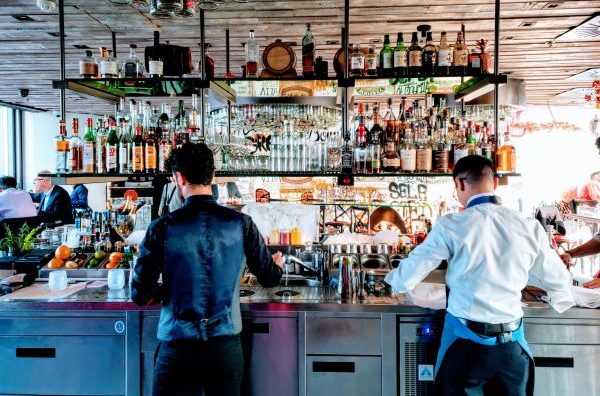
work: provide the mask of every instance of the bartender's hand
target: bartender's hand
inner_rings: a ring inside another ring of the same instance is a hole
[[[572,259],[572,255],[570,253],[566,252],[562,254],[561,253],[560,257],[568,270],[572,264],[571,263]]]
[[[278,267],[283,268],[284,261],[282,252],[279,251],[272,255],[273,260]]]
[[[590,289],[596,288],[600,288],[600,279],[594,279],[592,280],[587,282],[583,284],[583,287],[588,288],[592,288]]]

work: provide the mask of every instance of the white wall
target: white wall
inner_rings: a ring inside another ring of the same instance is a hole
[[[33,180],[41,170],[48,170],[53,172],[55,163],[53,139],[58,133],[58,128],[59,118],[55,116],[52,112],[42,113],[24,112],[24,178],[25,189],[30,191],[33,187]],[[106,209],[106,201],[107,191],[105,183],[92,183],[90,184],[85,184],[89,191],[88,198],[89,205],[93,210],[102,211]],[[72,119],[76,117],[79,118],[80,132],[81,137],[84,130],[86,115],[81,115],[69,114],[67,117],[67,132],[71,134]],[[63,186],[70,194],[72,186]]]

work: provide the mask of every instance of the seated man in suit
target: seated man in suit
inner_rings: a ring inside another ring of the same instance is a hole
[[[212,193],[215,200],[219,203],[226,203],[230,200],[235,198],[236,199],[241,200],[242,196],[235,182],[231,181],[219,180],[217,179],[215,184],[212,185]]]
[[[72,211],[72,206],[70,197],[67,191],[61,187],[53,184],[50,178],[46,177],[37,177],[34,181],[34,193],[31,195],[34,202],[39,202],[38,209],[38,215],[42,216],[46,222],[52,222],[60,221],[64,224],[73,224],[74,221]]]
[[[36,215],[36,210],[31,198],[27,192],[16,188],[17,186],[16,178],[9,176],[0,176],[0,220],[11,218],[18,218],[31,217]]]

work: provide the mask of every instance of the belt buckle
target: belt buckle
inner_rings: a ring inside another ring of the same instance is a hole
[[[208,325],[209,321],[209,319],[203,318],[204,319],[200,319],[200,324],[205,325],[205,326]]]
[[[510,332],[506,332],[500,333],[497,337],[498,343],[501,344],[508,343],[513,341],[513,333],[512,331]]]

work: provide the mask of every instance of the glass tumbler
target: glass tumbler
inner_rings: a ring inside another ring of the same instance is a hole
[[[49,278],[48,283],[49,289],[54,291],[58,291],[66,289],[67,285],[67,274],[66,270],[56,270],[49,273]]]
[[[125,274],[123,269],[112,269],[108,271],[107,281],[109,290],[119,290],[123,288],[125,284]]]

